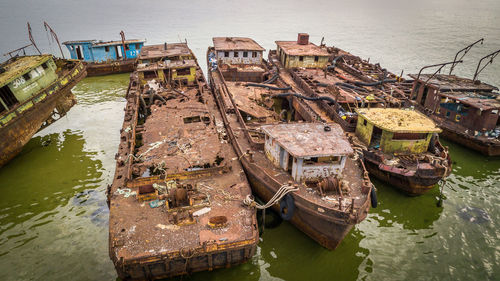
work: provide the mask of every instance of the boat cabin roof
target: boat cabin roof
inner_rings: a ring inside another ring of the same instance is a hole
[[[91,40],[87,40],[67,41],[62,43],[65,45],[76,45],[85,43],[89,43],[96,47],[101,47],[113,45],[122,45],[123,43],[128,44],[141,43],[143,43],[147,40],[135,39],[131,39],[129,40],[125,40],[124,42],[120,41],[103,41]]]
[[[142,48],[138,58],[141,59],[147,59],[158,58],[178,56],[187,56],[192,54],[186,43],[165,43],[163,44],[145,46]]]
[[[215,51],[228,51],[239,50],[264,51],[265,49],[252,39],[244,37],[215,37],[212,38],[214,45]]]
[[[330,130],[325,130],[325,125],[318,123],[289,123],[287,124],[265,125],[261,127],[265,134],[277,141],[288,153],[297,158],[335,156],[352,154],[353,150],[342,129],[339,124],[328,124]]]
[[[453,75],[437,74],[432,77],[427,83],[438,87],[442,91],[489,91],[498,90],[498,88],[494,86],[467,78],[459,77]],[[419,80],[426,82],[433,74],[420,74]],[[414,74],[410,74],[409,76],[414,79],[417,79],[418,75]]]
[[[403,133],[407,132],[410,133],[422,133],[441,132],[441,131],[430,118],[419,112],[414,110],[408,110],[393,108],[364,108],[356,110],[359,116],[361,116],[376,126],[384,130],[392,132]]]
[[[295,41],[275,41],[275,42],[279,48],[280,47],[286,54],[293,56],[329,56],[329,54],[326,50],[319,47],[313,43],[309,43],[305,45],[299,44]]]
[[[29,71],[34,68],[44,63],[53,57],[52,55],[44,54],[46,55],[41,55],[27,56],[17,57],[10,59],[6,62],[0,66],[6,71],[0,74],[0,88],[7,84],[11,82],[18,77]]]
[[[500,93],[492,92],[487,95],[483,95],[479,93],[469,92],[445,92],[439,94],[444,97],[455,100],[463,104],[483,110],[500,109]]]
[[[151,71],[159,69],[172,69],[179,68],[194,67],[198,66],[195,60],[178,60],[172,61],[168,60],[166,61],[153,63],[145,66],[139,65],[137,67],[137,71]]]

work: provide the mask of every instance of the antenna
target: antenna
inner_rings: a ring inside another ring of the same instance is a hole
[[[461,60],[458,61],[455,61],[443,63],[431,65],[425,66],[421,68],[416,79],[417,80],[418,80],[420,76],[422,71],[425,69],[439,66],[439,68],[423,83],[426,84],[431,79],[439,72],[440,72],[443,67],[450,64],[456,64],[464,62]]]
[[[42,54],[38,48],[33,38],[32,33],[31,27],[29,22],[27,22],[28,31],[29,39],[31,42],[31,43],[39,53],[40,55]]]
[[[464,56],[468,53],[473,46],[480,42],[482,46],[484,39],[485,38],[481,38],[473,43],[458,51],[455,56],[453,63],[450,69],[449,75],[451,75],[452,71],[453,71],[456,64],[457,58],[460,53],[463,52],[462,56],[457,60],[462,60]]]
[[[63,52],[59,41],[56,33],[55,32],[45,20],[44,22],[44,26],[46,31],[49,31],[52,37],[54,38],[57,43],[61,53],[63,59],[65,59],[64,53]]]
[[[483,69],[488,65],[493,63],[493,59],[500,53],[500,50],[498,50],[494,52],[480,59],[480,60],[477,66],[473,79],[475,81]],[[484,59],[488,59],[487,58],[491,59],[480,69],[481,64]]]
[[[123,52],[123,60],[126,60],[127,58],[126,52],[125,41],[125,35],[123,31],[124,30],[120,31],[120,35],[122,40]]]

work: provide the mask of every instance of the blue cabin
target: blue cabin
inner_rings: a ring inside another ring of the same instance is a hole
[[[68,49],[71,55],[71,59],[76,59],[83,60],[87,62],[103,62],[123,59],[123,54],[125,53],[127,59],[135,59],[139,53],[144,44],[145,40],[137,40],[125,40],[123,44],[122,41],[109,41],[107,42],[92,40],[68,41],[63,43]],[[125,51],[123,46],[125,44]]]

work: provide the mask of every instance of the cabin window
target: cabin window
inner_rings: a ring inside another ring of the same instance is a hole
[[[252,57],[255,58],[257,57],[257,52],[253,51],[255,52],[252,52]]]
[[[243,57],[248,57],[248,52],[246,51],[243,52]]]
[[[126,51],[130,50],[130,48],[128,44],[125,45],[125,49]]]
[[[224,57],[229,57],[229,52],[227,51],[225,52],[224,53]]]
[[[18,101],[17,98],[16,98],[8,86],[5,86],[0,88],[0,98],[5,104],[8,108],[12,107],[14,105],[19,102]],[[4,107],[1,105],[0,103],[0,107]]]
[[[455,117],[455,121],[458,122],[461,120],[461,115],[457,114]]]
[[[181,76],[189,75],[190,73],[190,68],[180,68],[182,69],[177,69],[176,71],[178,76],[179,75],[183,75]]]
[[[46,62],[42,64],[42,68],[45,70],[48,69],[48,63]]]
[[[187,124],[192,123],[201,122],[201,120],[200,116],[193,116],[191,117],[187,117],[183,119],[184,123]]]
[[[308,159],[305,159],[304,161],[304,165],[314,165],[318,163],[318,157],[312,157]]]
[[[140,44],[138,43],[135,44],[135,49],[138,50],[141,48]]]
[[[303,56],[299,56],[299,61],[303,61]]]
[[[26,80],[24,81],[28,81],[30,78],[30,77],[29,73],[27,73],[23,75],[23,78]]]
[[[319,57],[317,56],[315,56],[314,61],[317,62],[319,61]]]
[[[427,137],[427,133],[394,133],[392,139],[395,140],[419,140],[424,139]]]
[[[363,121],[363,125],[366,126],[367,126],[367,121],[365,118]]]
[[[109,46],[105,46],[105,52],[109,52]]]
[[[238,57],[238,53],[240,52],[234,52],[234,57]]]
[[[157,77],[155,72],[153,71],[145,71],[144,74],[144,78],[148,79],[149,78],[155,78]]]
[[[451,112],[449,111],[446,112],[446,117],[449,117],[451,114]]]

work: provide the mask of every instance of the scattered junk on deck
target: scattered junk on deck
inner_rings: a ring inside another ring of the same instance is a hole
[[[449,74],[438,74],[439,70],[449,64],[455,65],[461,61],[432,65],[423,67],[418,74],[409,76],[415,80],[409,98],[417,109],[430,116],[439,126],[443,131],[441,136],[489,156],[500,156],[500,120],[499,116],[500,106],[500,95],[497,87],[478,81],[478,75],[500,52],[499,50],[482,58],[478,64],[473,79],[469,79]],[[422,74],[423,70],[431,67],[439,67],[437,71],[432,74]],[[485,64],[481,64],[485,60],[489,60]]]
[[[282,81],[276,69],[269,70],[262,58],[263,48],[250,38],[224,37],[213,39],[214,47],[210,47],[207,52],[207,58],[210,85],[216,97],[230,139],[246,172],[255,194],[268,203],[264,205],[257,204],[252,198],[247,198],[246,203],[261,209],[272,207],[284,219],[289,221],[320,244],[329,249],[335,249],[355,224],[359,223],[366,217],[370,207],[370,202],[377,204],[373,187],[359,155],[355,153],[339,125],[316,122],[308,122],[290,96],[283,92],[291,89]]]
[[[123,73],[132,72],[135,68],[137,55],[140,53],[142,47],[144,46],[145,40],[133,39],[126,40],[123,30],[120,34],[123,40],[119,41],[105,41],[89,40],[67,41],[63,43],[69,51],[72,59],[82,60],[86,64],[88,76],[96,76]]]
[[[293,95],[303,102],[314,100],[318,107],[309,106],[323,120],[327,118],[336,122],[347,132],[354,132],[361,137],[362,143],[354,136],[350,136],[352,142],[362,153],[365,165],[374,176],[395,186],[412,195],[422,194],[451,173],[451,163],[447,150],[440,143],[436,135],[440,130],[426,117],[413,111],[404,111],[398,108],[408,105],[406,94],[410,92],[410,83],[396,75],[388,72],[377,64],[372,64],[360,58],[335,47],[318,46],[308,41],[308,34],[298,34],[298,41],[276,41],[277,50],[269,54],[270,60],[280,71],[281,77],[287,80],[290,86],[300,92]],[[405,114],[412,116],[415,120],[406,119]],[[384,121],[375,116],[390,118]],[[366,114],[362,119],[359,114]]]
[[[131,74],[120,144],[116,155],[117,163],[114,181],[108,190],[108,203],[110,207],[109,232],[109,253],[120,278],[127,280],[158,279],[200,271],[232,266],[248,261],[254,254],[258,240],[258,232],[255,209],[243,204],[243,200],[252,193],[237,155],[228,140],[222,117],[194,55],[185,43],[166,44],[143,47],[140,55],[137,70]]]
[[[71,91],[76,84],[86,76],[85,67],[80,61],[59,59],[47,54],[42,54],[38,49],[31,35],[31,29],[28,23],[29,36],[32,43],[7,53],[10,59],[0,64],[0,167],[4,165],[21,151],[23,147],[31,138],[37,132],[64,116],[77,101]],[[38,51],[39,55],[26,55],[26,48],[33,46]]]
[[[390,84],[403,80],[397,76],[388,72],[377,64],[372,64],[367,61],[335,47],[318,46],[310,42],[307,34],[299,33],[297,41],[276,41],[277,51],[271,51],[269,55],[271,61],[284,71],[283,75],[290,76],[290,83],[295,83],[304,93],[307,99],[316,99],[320,108],[332,120],[341,125],[346,132],[354,132],[357,122],[357,116],[356,109],[362,108],[385,107],[400,107],[405,103],[399,99],[405,97],[405,93],[398,88]]]
[[[431,119],[415,110],[409,110],[385,108],[363,108],[358,110],[358,117],[356,133],[360,143],[353,139],[363,151],[363,156],[366,167],[370,173],[381,180],[385,181],[411,195],[419,195],[429,190],[451,173],[451,161],[447,149],[440,144],[438,134],[441,130],[437,127]]]

